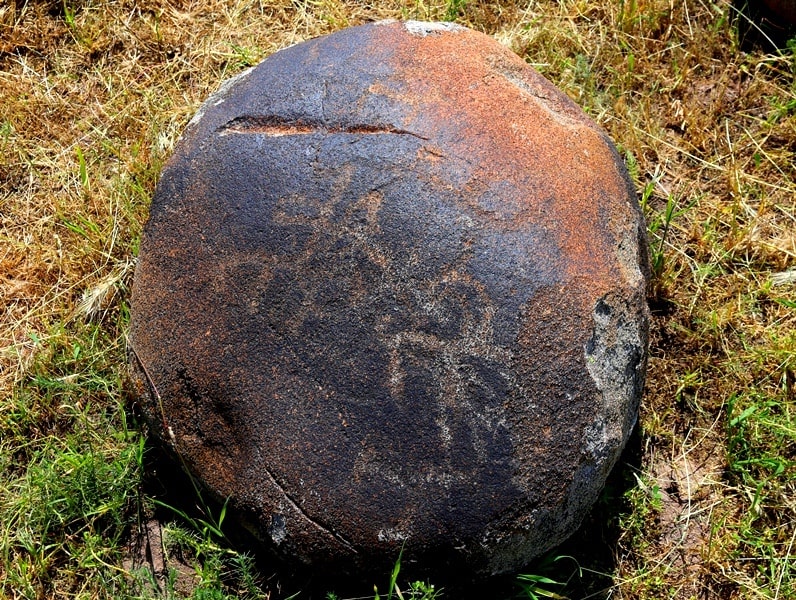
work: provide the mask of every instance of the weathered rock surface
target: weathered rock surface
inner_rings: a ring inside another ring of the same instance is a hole
[[[193,119],[161,177],[142,242],[133,291],[131,338],[134,382],[153,430],[181,456],[188,468],[258,535],[288,557],[312,564],[353,569],[391,564],[404,544],[404,562],[469,567],[474,574],[513,571],[573,533],[598,495],[635,422],[643,382],[648,325],[645,298],[645,247],[642,220],[622,162],[608,138],[580,109],[520,59],[487,36],[454,25],[389,22],[356,27],[283,50],[222,87]]]

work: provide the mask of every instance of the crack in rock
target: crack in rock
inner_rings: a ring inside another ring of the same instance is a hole
[[[328,534],[350,550],[355,554],[359,553],[353,544],[340,534],[326,527],[308,515],[280,483],[268,468],[262,467],[275,486],[279,489],[295,511],[313,525],[322,531]],[[287,523],[283,516],[277,519],[278,515],[272,515],[272,525],[269,529],[269,533],[277,546],[286,538]]]
[[[222,126],[218,131],[220,135],[236,134],[256,134],[274,137],[321,134],[383,135],[387,134],[398,135],[408,135],[426,141],[428,138],[412,132],[389,125],[377,124],[346,124],[324,123],[306,120],[287,120],[277,116],[267,117],[239,117]]]

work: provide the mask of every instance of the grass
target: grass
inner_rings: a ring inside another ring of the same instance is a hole
[[[374,581],[314,581],[312,589],[281,577],[267,560],[252,558],[233,535],[200,524],[221,525],[217,506],[196,513],[197,498],[179,500],[157,485],[159,464],[134,418],[126,391],[127,302],[138,240],[158,174],[189,118],[220,82],[286,45],[368,20],[387,18],[451,19],[488,33],[517,52],[579,103],[616,141],[634,179],[647,219],[655,278],[651,296],[653,323],[648,380],[637,435],[582,531],[555,554],[575,558],[531,565],[522,581],[490,581],[468,593],[474,597],[528,597],[796,599],[796,44],[779,52],[743,46],[728,0],[466,0],[363,3],[355,0],[145,0],[9,0],[0,7],[0,594],[9,598],[301,598],[334,596],[374,598]],[[380,597],[427,599],[466,596],[451,582],[411,582],[396,574]],[[139,561],[134,546],[148,539],[151,558]]]

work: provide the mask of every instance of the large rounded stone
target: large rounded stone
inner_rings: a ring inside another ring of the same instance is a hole
[[[469,568],[477,574],[516,569],[573,533],[596,498],[634,425],[643,380],[647,335],[643,224],[630,182],[611,141],[574,104],[516,56],[487,36],[454,25],[388,22],[352,28],[285,49],[222,87],[190,124],[161,177],[142,243],[133,292],[131,336],[134,380],[152,429],[180,455],[188,469],[253,531],[287,556],[309,564],[354,568],[392,563],[403,546],[405,563]]]

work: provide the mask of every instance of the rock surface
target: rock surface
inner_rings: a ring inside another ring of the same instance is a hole
[[[224,85],[193,119],[163,173],[142,242],[133,291],[131,336],[133,380],[152,429],[181,457],[188,469],[254,532],[288,558],[315,565],[349,570],[390,565],[404,546],[404,564],[467,569],[480,574],[512,571],[571,535],[597,497],[634,424],[644,376],[648,324],[645,300],[646,256],[642,219],[622,162],[606,135],[574,104],[516,56],[487,36],[450,24],[388,22],[355,27],[285,49]]]

